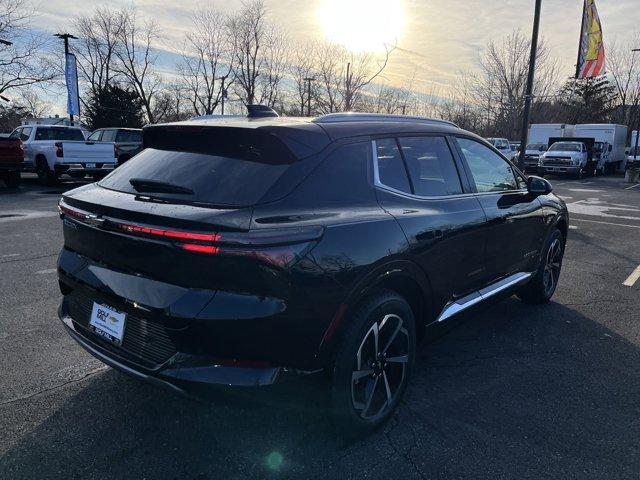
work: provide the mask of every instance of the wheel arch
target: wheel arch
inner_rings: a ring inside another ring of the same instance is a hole
[[[419,341],[424,335],[426,326],[429,318],[433,315],[431,301],[431,288],[429,280],[424,272],[412,262],[407,260],[400,260],[387,263],[377,267],[358,281],[336,311],[322,339],[320,347],[320,356],[323,361],[331,358],[336,345],[347,325],[349,316],[378,289],[390,290],[402,296],[409,304],[414,315],[417,336]]]

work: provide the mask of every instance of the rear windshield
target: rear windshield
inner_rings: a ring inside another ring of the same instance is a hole
[[[118,191],[172,201],[234,207],[255,205],[280,178],[290,168],[290,164],[274,164],[261,161],[201,153],[165,150],[147,148],[99,182],[102,187]],[[157,182],[183,188],[184,192],[190,191],[193,193],[179,193],[163,191],[152,191],[152,187],[143,190],[137,189],[129,182],[133,179]]]
[[[116,139],[117,142],[142,142],[142,131],[119,130],[117,134]]]
[[[56,128],[38,127],[35,136],[35,140],[47,140],[70,141],[84,141],[85,139],[80,129],[60,128]]]

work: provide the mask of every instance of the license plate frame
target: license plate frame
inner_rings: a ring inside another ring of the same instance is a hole
[[[116,345],[121,346],[123,341],[126,322],[126,313],[121,312],[113,307],[97,302],[93,302],[93,306],[89,322],[89,328],[96,334]]]

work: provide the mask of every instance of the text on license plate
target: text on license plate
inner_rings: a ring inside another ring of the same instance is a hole
[[[94,302],[89,324],[89,327],[97,334],[105,338],[118,345],[122,345],[125,324],[126,314],[118,311],[111,307]]]

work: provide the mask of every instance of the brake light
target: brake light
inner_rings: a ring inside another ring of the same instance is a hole
[[[195,252],[200,253],[215,254],[219,252],[219,248],[215,246],[196,244],[181,244],[179,247],[187,251]]]
[[[61,158],[62,158],[64,154],[63,150],[63,146],[62,142],[57,142],[55,143],[56,151],[56,157]]]
[[[294,263],[301,258],[314,246],[316,241],[322,236],[324,229],[317,226],[290,228],[257,230],[246,232],[207,233],[172,230],[128,223],[105,219],[98,215],[71,207],[61,200],[58,206],[61,216],[68,215],[86,224],[108,230],[117,231],[138,236],[143,236],[168,241],[175,241],[174,246],[183,250],[199,254],[215,255],[220,254],[251,258],[280,267],[286,267]]]

